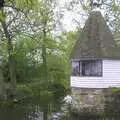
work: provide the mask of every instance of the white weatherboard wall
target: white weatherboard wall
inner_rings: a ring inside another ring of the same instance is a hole
[[[86,88],[101,88],[116,87],[120,87],[120,60],[103,60],[103,76],[101,77],[79,77],[79,76],[77,77],[71,76],[71,87],[75,87]]]

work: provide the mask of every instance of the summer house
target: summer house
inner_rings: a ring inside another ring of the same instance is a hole
[[[71,87],[88,88],[101,88],[116,87],[120,87],[120,50],[117,45],[112,34],[100,11],[92,11],[89,16],[81,33],[80,32],[80,36],[73,49],[71,53],[71,57],[70,57],[72,65],[71,85]]]

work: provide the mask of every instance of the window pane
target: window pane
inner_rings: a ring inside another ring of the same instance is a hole
[[[102,61],[98,60],[92,60],[90,61],[82,61],[82,75],[85,76],[102,76]]]
[[[79,76],[79,72],[80,74],[79,69],[79,62],[72,62],[72,76]]]

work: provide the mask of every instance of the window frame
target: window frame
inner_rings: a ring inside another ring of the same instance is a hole
[[[83,62],[86,61],[84,62],[89,61],[100,61],[101,63],[101,74],[99,75],[85,75],[81,74],[83,73],[81,72],[80,77],[103,77],[103,60],[80,60],[79,63],[80,61],[82,65],[82,61]],[[81,68],[81,70],[82,71],[83,68],[83,65]]]
[[[79,70],[78,75],[73,75],[73,67],[72,70],[72,76],[79,77],[103,77],[103,60],[97,59],[96,60],[81,60],[77,61],[79,60],[75,61],[71,61],[74,62],[78,62],[79,64]],[[82,64],[84,61],[86,62],[89,61],[87,62],[92,61],[100,61],[101,65],[100,64],[101,68],[100,66],[101,70],[101,74],[99,75],[83,75],[82,72],[83,67]]]

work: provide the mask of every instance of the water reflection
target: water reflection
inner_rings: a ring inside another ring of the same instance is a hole
[[[117,100],[116,102],[110,101],[106,103],[106,107],[104,115],[101,116],[88,114],[78,114],[80,115],[71,112],[68,105],[56,99],[57,100],[53,99],[42,98],[40,99],[31,99],[23,101],[18,104],[19,103],[12,104],[14,105],[9,105],[5,107],[6,106],[1,106],[0,111],[0,120],[120,120],[120,104]]]
[[[43,120],[44,117],[44,120],[47,120],[49,115],[53,113],[54,111],[54,113],[58,111],[56,110],[59,110],[60,106],[60,102],[56,101],[53,100],[52,102],[49,98],[48,101],[46,98],[46,100],[42,98],[43,99],[39,99],[35,100],[36,99],[29,100],[25,100],[23,103],[23,101],[18,104],[18,103],[11,105],[2,106],[0,109],[0,120]]]
[[[22,104],[21,102],[21,104],[17,105],[19,104],[11,106],[2,108],[0,110],[0,120],[35,120],[35,118],[40,118],[39,120],[43,120],[44,119],[40,119],[43,118],[43,115],[41,114],[41,110],[39,106],[37,105],[30,104],[26,103]]]

